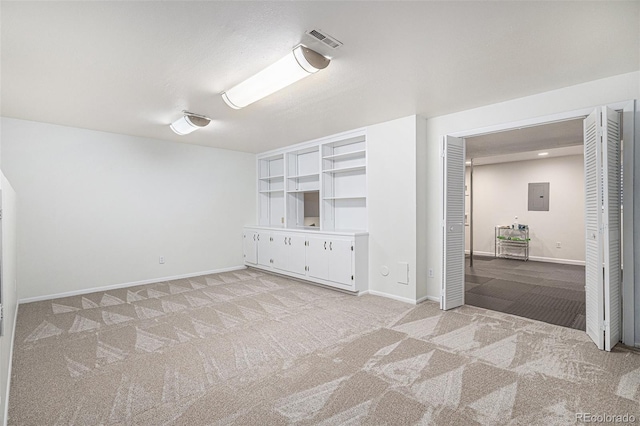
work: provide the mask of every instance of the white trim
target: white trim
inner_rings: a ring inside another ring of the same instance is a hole
[[[529,256],[529,261],[544,262],[562,264],[572,265],[585,266],[586,262],[581,260],[563,259],[555,258],[551,258],[535,256]]]
[[[367,292],[372,295],[379,296],[407,303],[414,305],[416,305],[416,300],[399,296],[393,295],[391,294],[369,289]],[[364,292],[361,293],[364,294]]]
[[[15,340],[17,319],[18,309],[18,303],[16,306],[14,317],[12,336],[11,336],[9,352],[9,361],[7,373],[7,383],[5,393],[5,397],[4,420],[3,422],[4,426],[7,426],[8,422],[9,397],[12,371],[12,365],[14,344]]]
[[[204,271],[193,273],[183,274],[174,276],[162,277],[138,281],[84,289],[61,293],[19,299],[17,304],[22,304],[40,301],[79,295],[111,290],[141,285],[194,277],[199,276],[233,271],[245,269],[247,268],[244,266],[233,266],[235,267],[222,268],[214,270]]]
[[[416,304],[422,303],[423,302],[427,300],[432,301],[438,303],[440,302],[440,297],[430,296],[427,295],[416,300]]]
[[[627,237],[623,238],[622,247],[623,256],[622,261],[624,268],[621,285],[622,303],[622,318],[621,341],[625,344],[632,346],[635,341],[637,311],[640,315],[640,306],[635,306],[636,294],[634,278],[639,272],[634,263],[637,249],[634,233],[634,201],[634,182],[637,178],[639,164],[635,164],[636,155],[635,150],[640,148],[635,144],[640,144],[640,134],[638,126],[640,126],[640,116],[637,101],[630,101],[623,109],[623,126],[622,131],[623,147],[623,165],[624,172],[623,192],[624,196],[622,208],[631,214],[624,214],[622,226],[623,232]],[[626,138],[625,135],[632,135]]]
[[[566,259],[545,257],[539,256],[529,256],[529,261],[542,262],[554,263],[561,264],[574,265],[585,266],[585,261],[581,260]],[[474,251],[474,255],[478,255],[488,257],[494,257],[494,253],[490,252]],[[465,254],[470,254],[470,250],[465,250]]]
[[[450,133],[444,136],[450,136],[462,138],[473,137],[510,130],[524,128],[576,119],[588,116],[597,105],[596,106],[584,108],[576,110],[558,113],[511,122],[494,125],[485,127]],[[608,107],[617,110],[623,110],[631,101],[627,100],[607,104]]]

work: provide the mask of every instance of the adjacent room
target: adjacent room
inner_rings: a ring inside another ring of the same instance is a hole
[[[8,425],[265,425],[357,425],[570,424],[590,421],[586,413],[607,413],[606,421],[634,423],[640,416],[640,209],[636,197],[640,167],[640,2],[602,2],[195,2],[136,2],[6,1],[0,2],[0,423]]]
[[[466,244],[467,259],[465,303],[585,331],[585,247],[584,206],[585,192],[584,169],[583,120],[579,119],[474,137],[466,139]]]

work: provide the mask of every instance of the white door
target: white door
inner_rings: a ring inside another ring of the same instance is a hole
[[[328,260],[328,241],[324,238],[314,237],[310,237],[307,239],[308,243],[306,254],[306,258],[308,269],[307,274],[311,277],[326,280],[328,279],[328,271],[329,267]]]
[[[300,234],[290,234],[287,238],[287,270],[293,273],[305,275],[306,257],[306,249],[305,245],[306,237]]]
[[[585,279],[586,302],[586,332],[599,348],[609,350],[618,343],[621,333],[620,306],[620,286],[621,282],[620,259],[620,195],[621,187],[620,164],[620,130],[618,113],[605,107],[595,109],[584,121],[585,197],[586,253]]]
[[[586,331],[590,338],[595,342],[599,349],[604,349],[604,336],[601,328],[604,318],[603,275],[602,269],[603,259],[601,238],[602,208],[602,179],[601,174],[602,166],[600,113],[599,109],[589,115],[584,121],[585,205],[585,221],[586,237],[585,246],[586,250],[585,259],[586,325]]]
[[[274,268],[279,269],[286,271],[288,270],[288,239],[289,235],[282,233],[272,233],[273,242],[271,243],[272,261],[273,259],[272,265]]]
[[[353,276],[353,261],[352,256],[353,252],[351,248],[353,246],[353,242],[349,240],[335,239],[331,239],[329,242],[329,280],[338,283],[346,285],[351,285],[354,283]]]
[[[257,263],[262,266],[271,267],[271,242],[272,238],[270,233],[264,233],[260,232],[257,236]]]
[[[444,184],[443,261],[441,309],[448,310],[464,304],[464,225],[465,199],[464,195],[465,175],[465,147],[463,139],[445,136],[443,144]]]
[[[246,263],[255,264],[257,263],[257,232],[249,231],[245,231],[243,235],[243,243],[244,259]]]
[[[620,147],[620,124],[619,113],[604,106],[602,112],[602,122],[603,188],[604,192],[603,196],[604,208],[603,221],[604,275],[604,302],[605,348],[608,352],[621,340],[621,312],[620,308],[621,302],[620,294],[621,282],[621,211],[620,206],[621,198]]]

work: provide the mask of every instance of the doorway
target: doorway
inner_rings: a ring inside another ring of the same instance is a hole
[[[585,283],[584,178],[583,118],[466,138],[465,209],[465,304],[586,331]]]
[[[621,230],[620,177],[620,149],[623,144],[632,152],[634,140],[635,100],[606,107],[591,108],[482,129],[445,136],[443,140],[443,263],[441,309],[451,309],[464,304],[465,237],[464,224],[465,207],[464,182],[466,138],[502,131],[580,118],[588,116],[584,121],[585,159],[585,261],[586,325],[587,333],[600,349],[610,350],[619,341],[633,343],[634,326],[633,321],[633,274],[629,274],[622,280]],[[633,268],[633,242],[628,239],[624,241],[624,261]],[[633,229],[632,215],[627,215],[623,220],[628,229]],[[633,182],[624,181],[625,191],[633,191]],[[621,117],[627,117],[623,125],[616,120]],[[623,200],[628,209],[632,208],[629,200]]]

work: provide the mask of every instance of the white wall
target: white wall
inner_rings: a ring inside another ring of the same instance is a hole
[[[428,154],[426,141],[427,135],[427,119],[418,116],[417,123],[416,154],[416,206],[417,212],[425,212],[428,207],[427,200],[425,196],[427,189],[428,170],[424,167]],[[423,260],[427,258],[428,242],[424,237],[428,228],[427,215],[423,214],[416,214],[417,230],[416,236],[417,254],[416,300],[421,301],[428,297],[427,289],[428,273],[427,263]],[[431,297],[432,300],[436,298]]]
[[[570,263],[584,262],[585,250],[584,209],[584,160],[582,155],[567,156],[478,166],[474,166],[473,186],[474,204],[473,218],[474,224],[474,253],[494,254],[494,226],[499,225],[511,225],[517,215],[519,223],[530,225],[530,257],[534,260],[551,260]],[[535,182],[550,182],[550,198],[549,211],[528,211],[528,184]],[[469,167],[467,167],[467,189],[469,186]],[[469,249],[469,238],[466,238],[466,248]],[[561,242],[561,248],[556,248],[556,242]]]
[[[403,118],[367,127],[367,169],[368,189],[367,200],[369,240],[369,289],[409,301],[416,301],[416,160],[416,115]],[[409,262],[409,284],[397,283],[397,262]],[[382,276],[381,269],[384,265],[390,269],[389,276]]]
[[[8,405],[8,396],[10,381],[10,368],[12,359],[12,347],[17,306],[17,228],[16,224],[17,218],[17,212],[16,194],[12,187],[3,174],[0,174],[0,188],[2,192],[2,283],[3,287],[2,302],[4,310],[4,335],[0,337],[0,424],[6,424]]]
[[[640,97],[639,80],[639,72],[633,72],[522,98],[433,118],[427,120],[427,155],[423,158],[418,156],[418,167],[427,169],[426,184],[426,191],[417,194],[427,199],[418,202],[418,206],[426,206],[425,210],[420,209],[417,216],[426,215],[428,225],[424,237],[427,242],[426,258],[419,258],[419,262],[426,262],[428,268],[434,268],[434,278],[427,278],[427,294],[432,297],[440,297],[440,290],[442,283],[442,182],[441,141],[444,135],[543,116],[632,99]]]
[[[13,119],[2,118],[2,168],[18,193],[20,208],[18,231],[18,297],[23,299],[159,278],[214,270],[242,265],[242,226],[255,221],[255,156],[251,154]],[[166,264],[159,265],[159,256],[165,256]]]

